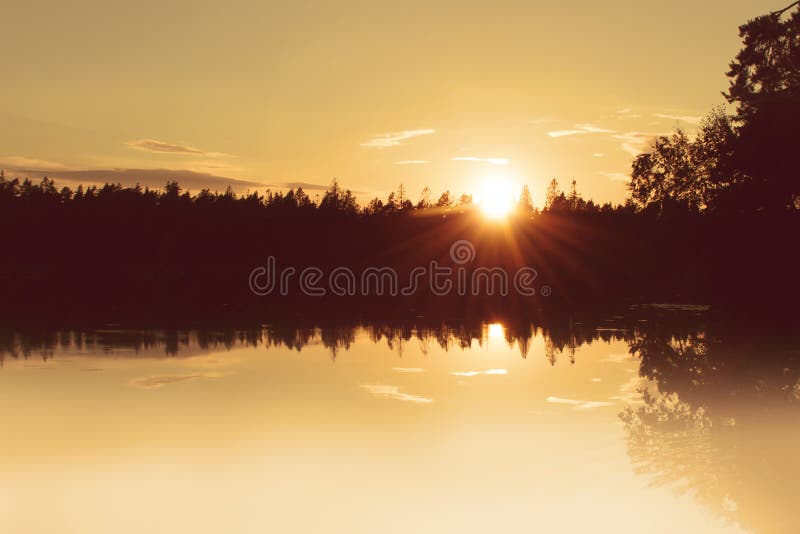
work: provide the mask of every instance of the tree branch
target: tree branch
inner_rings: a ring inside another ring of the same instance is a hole
[[[770,13],[770,15],[776,15],[780,16],[781,15],[792,8],[793,7],[800,5],[800,0],[796,0],[796,1],[782,9]]]

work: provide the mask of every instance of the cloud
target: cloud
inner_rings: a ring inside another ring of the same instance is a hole
[[[232,373],[213,372],[211,373],[187,374],[150,376],[131,380],[130,385],[142,389],[158,389],[170,384],[189,381],[199,379],[212,379],[224,377]]]
[[[569,129],[567,130],[560,130],[552,131],[548,132],[548,136],[555,138],[568,136],[575,135],[579,135],[586,134],[589,133],[583,130],[575,129]]]
[[[621,172],[599,172],[599,174],[613,181],[626,182],[630,180],[630,176],[625,173]]]
[[[616,130],[604,128],[588,123],[582,124],[576,124],[576,128],[586,131],[588,133],[614,133]]]
[[[622,147],[623,150],[631,155],[636,156],[643,152],[644,151],[640,148],[642,147],[637,147],[629,143],[622,143],[621,147]]]
[[[580,405],[583,401],[571,399],[563,398],[552,396],[548,396],[545,400],[550,403],[563,404]]]
[[[606,401],[587,401],[575,407],[575,409],[582,410],[592,409],[602,407],[612,406],[615,403]]]
[[[47,171],[58,170],[65,170],[70,168],[63,164],[56,162],[19,156],[5,156],[0,158],[0,167],[13,170],[31,168],[42,169]]]
[[[548,396],[545,400],[549,403],[560,404],[565,404],[572,405],[577,410],[585,410],[614,405],[612,402],[604,401],[586,401],[552,396]]]
[[[263,187],[260,182],[226,177],[207,172],[201,172],[185,169],[129,169],[125,168],[107,169],[76,169],[57,163],[21,158],[0,158],[0,168],[5,168],[7,177],[28,177],[32,179],[47,176],[54,180],[68,182],[68,185],[101,185],[107,183],[118,183],[124,186],[132,186],[138,183],[143,187],[162,188],[167,181],[176,181],[185,189],[198,189],[225,190],[228,186],[238,191]],[[23,163],[38,163],[33,165],[27,165]]]
[[[231,155],[219,152],[208,152],[189,146],[170,143],[154,139],[141,139],[125,142],[127,146],[134,149],[159,154],[172,154],[211,157],[213,158],[220,157],[231,157]]]
[[[396,165],[408,165],[423,164],[430,163],[430,161],[428,160],[400,160],[402,161],[397,161],[393,163]]]
[[[143,389],[158,389],[166,385],[197,379],[203,375],[197,374],[185,374],[183,375],[176,375],[154,376],[146,377],[135,379],[130,382],[131,386]]]
[[[392,369],[397,372],[404,373],[422,373],[426,372],[426,369],[422,368],[409,368],[397,367],[393,367]]]
[[[454,376],[471,377],[483,374],[484,375],[505,375],[509,372],[505,369],[489,369],[481,371],[456,371],[449,373]]]
[[[435,129],[417,129],[415,130],[406,130],[380,134],[360,144],[362,147],[373,148],[378,148],[380,149],[403,145],[403,141],[416,137],[435,133]]]
[[[646,380],[641,377],[637,375],[632,377],[626,382],[619,387],[619,394],[611,397],[611,399],[625,402],[630,404],[642,402],[641,389],[646,382]]]
[[[433,399],[400,392],[399,387],[397,386],[383,385],[361,385],[360,387],[368,392],[372,395],[378,398],[396,400],[420,404],[428,404],[433,402]]]
[[[594,133],[614,133],[616,130],[601,127],[588,123],[583,123],[581,124],[576,124],[573,129],[557,130],[548,132],[548,135],[553,138],[556,138],[574,135],[582,135]]]
[[[684,122],[692,124],[699,124],[702,120],[702,116],[683,115],[667,114],[657,113],[652,116],[664,119],[668,119],[673,120]]]
[[[461,157],[455,157],[451,159],[454,161],[467,161],[482,162],[491,164],[496,165],[507,165],[511,160],[507,158],[491,158],[468,156],[463,156]]]
[[[631,108],[625,108],[615,111],[616,118],[640,118],[642,114],[633,114]]]
[[[660,133],[650,133],[633,131],[611,135],[612,138],[622,141],[621,146],[623,150],[634,156],[640,154],[643,150],[644,146],[656,137],[666,134]]]
[[[601,158],[605,156],[605,154],[603,153],[594,153],[593,152],[592,157],[597,158]]]

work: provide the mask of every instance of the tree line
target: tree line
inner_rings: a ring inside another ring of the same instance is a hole
[[[598,204],[581,196],[574,180],[565,192],[555,179],[549,184],[541,210],[533,205],[527,185],[520,193],[514,215],[506,225],[484,224],[468,194],[452,195],[448,190],[435,198],[427,188],[413,201],[404,187],[360,207],[353,192],[335,182],[316,199],[302,189],[237,195],[230,189],[220,193],[205,189],[193,195],[172,181],[162,190],[107,184],[101,187],[58,188],[49,177],[39,183],[0,176],[0,225],[4,235],[0,268],[0,316],[11,317],[74,310],[75,315],[124,313],[220,313],[269,309],[309,311],[308,302],[255,300],[247,287],[247,273],[273,255],[284,265],[320,268],[386,266],[405,272],[434,260],[447,264],[449,246],[458,239],[473,242],[477,253],[471,266],[501,267],[512,273],[522,266],[534,267],[555,297],[515,303],[476,299],[435,299],[424,293],[397,303],[376,304],[382,311],[435,309],[448,314],[465,314],[498,307],[529,313],[533,307],[669,300],[710,302],[732,309],[797,310],[800,296],[797,282],[798,252],[791,238],[800,232],[800,166],[794,130],[800,119],[800,7],[796,4],[752,20],[740,27],[744,45],[729,69],[731,84],[725,95],[736,112],[714,109],[693,137],[682,131],[655,139],[650,149],[633,160],[629,196],[622,204]],[[336,314],[345,305],[340,298],[328,306]],[[364,310],[363,301],[351,306]],[[314,309],[326,308],[321,300]]]
[[[248,212],[280,217],[337,216],[364,217],[410,214],[435,214],[462,213],[475,208],[472,195],[464,193],[456,197],[447,189],[435,201],[431,200],[430,188],[425,187],[416,202],[408,198],[405,186],[401,183],[397,190],[390,192],[385,200],[375,197],[362,207],[351,190],[342,188],[335,178],[320,198],[313,199],[300,187],[283,192],[267,189],[263,195],[256,191],[238,195],[229,187],[223,192],[202,189],[197,195],[183,190],[178,182],[169,181],[162,190],[137,185],[129,187],[110,183],[100,186],[57,187],[55,181],[45,176],[38,184],[28,178],[6,179],[4,171],[0,170],[0,209],[9,212],[16,210],[45,210],[63,206],[76,210],[107,206],[124,209],[198,210],[207,212],[220,211]],[[577,182],[573,179],[569,195],[561,190],[557,179],[552,179],[547,190],[547,198],[541,210],[535,206],[528,186],[524,185],[513,207],[512,215],[528,217],[550,212],[583,212],[610,213],[621,210],[636,211],[634,203],[629,200],[622,204],[597,204],[592,200],[585,200],[577,191]]]

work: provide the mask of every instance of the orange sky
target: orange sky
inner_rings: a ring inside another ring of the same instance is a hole
[[[771,1],[646,2],[621,0],[599,3],[585,1],[301,2],[163,3],[146,1],[122,5],[92,0],[71,3],[5,1],[2,13],[0,68],[0,166],[10,176],[96,182],[104,179],[161,186],[166,178],[177,178],[190,189],[235,187],[239,190],[303,183],[312,196],[336,177],[363,198],[386,194],[402,182],[413,197],[427,184],[435,196],[445,189],[470,192],[498,176],[518,186],[527,183],[540,203],[548,180],[556,176],[566,186],[574,177],[583,195],[602,201],[623,200],[630,160],[653,136],[681,126],[692,130],[700,116],[722,101],[727,64],[739,49],[738,24],[787,3]]]

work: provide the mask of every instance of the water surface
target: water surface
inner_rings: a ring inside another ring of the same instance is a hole
[[[0,440],[0,531],[13,533],[270,532],[675,532],[790,532],[800,464],[796,351],[712,341],[708,332],[660,332],[646,326],[593,328],[591,336],[547,333],[535,328],[521,334],[496,322],[472,328],[396,329],[385,327],[277,330],[269,326],[244,332],[103,331],[5,335],[2,341]]]

